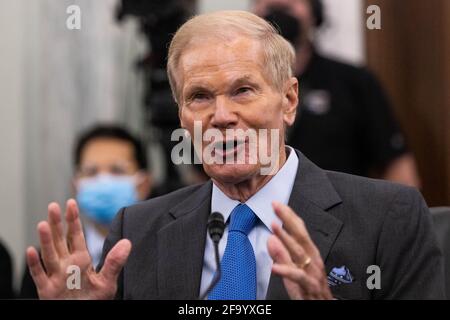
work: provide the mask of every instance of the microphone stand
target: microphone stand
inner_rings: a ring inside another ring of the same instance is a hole
[[[208,232],[212,241],[213,240],[216,265],[216,272],[214,275],[213,279],[207,289],[199,298],[199,300],[204,300],[217,284],[220,280],[221,276],[221,271],[219,249],[219,243],[222,236],[224,232],[225,227],[224,218],[222,214],[218,212],[213,212],[210,216],[208,220]]]
[[[204,300],[207,296],[217,284],[220,280],[221,276],[220,255],[219,257],[219,242],[214,242],[215,255],[216,265],[216,272],[214,276],[212,281],[203,295],[200,296],[199,300]]]

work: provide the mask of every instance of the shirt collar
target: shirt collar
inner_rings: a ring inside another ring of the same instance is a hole
[[[298,168],[299,160],[295,150],[287,145],[289,152],[288,159],[280,170],[270,180],[267,184],[248,200],[245,204],[249,206],[263,223],[268,230],[273,231],[271,226],[273,222],[282,223],[272,209],[272,202],[277,201],[287,205],[291,194]],[[213,183],[211,206],[212,212],[218,211],[223,214],[225,221],[227,221],[232,211],[241,202],[231,199],[226,195]]]

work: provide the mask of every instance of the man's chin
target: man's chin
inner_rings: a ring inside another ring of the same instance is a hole
[[[259,175],[259,166],[254,164],[225,164],[221,165],[215,165],[205,166],[205,170],[208,175],[213,179],[221,183],[232,184],[237,184],[250,179],[255,176]]]

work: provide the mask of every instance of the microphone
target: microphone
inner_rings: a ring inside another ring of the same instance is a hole
[[[224,232],[225,226],[224,218],[222,214],[218,212],[214,212],[209,216],[207,225],[208,231],[210,237],[213,242],[214,246],[215,257],[217,269],[213,279],[211,283],[203,295],[200,296],[199,300],[204,300],[212,290],[216,286],[219,281],[221,277],[220,257],[219,252],[219,242],[222,237]]]

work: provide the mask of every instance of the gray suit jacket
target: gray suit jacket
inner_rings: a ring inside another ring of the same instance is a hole
[[[390,183],[321,170],[298,151],[299,167],[289,204],[303,220],[324,261],[327,274],[335,267],[347,266],[354,278],[353,282],[332,287],[333,296],[340,299],[444,299],[444,282],[442,257],[433,233],[428,209],[420,193],[414,189]],[[134,246],[118,282],[117,298],[126,299],[196,299],[199,295],[207,228],[207,220],[210,213],[212,185],[211,181],[202,185],[192,186],[177,191],[121,210],[115,220],[105,243],[103,257],[117,241],[123,238],[129,239]],[[288,299],[287,293],[280,278],[272,274],[267,295],[267,299]],[[369,290],[366,284],[368,277],[367,268],[372,265],[380,266],[381,273],[381,290]]]

